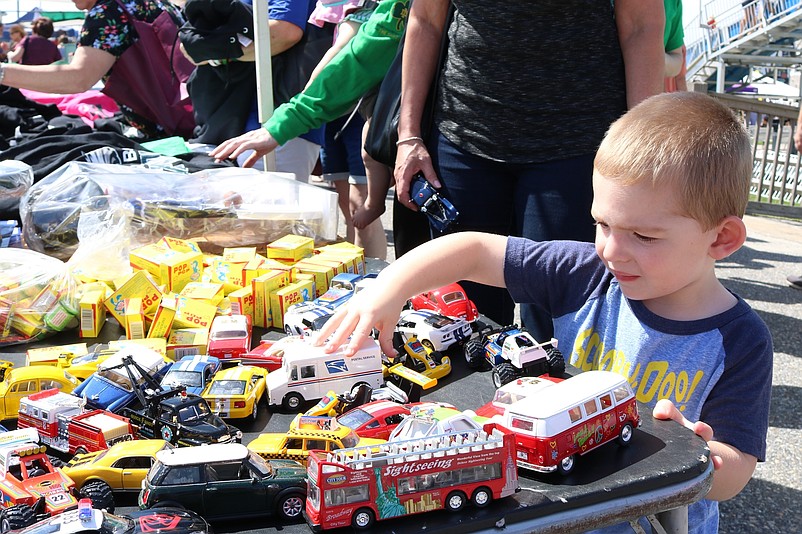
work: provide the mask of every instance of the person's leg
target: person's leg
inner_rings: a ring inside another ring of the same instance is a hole
[[[510,175],[505,164],[478,157],[461,151],[438,133],[435,150],[429,150],[443,187],[441,193],[458,209],[459,215],[453,231],[478,231],[510,236],[513,228],[513,209],[514,181]],[[468,282],[461,282],[469,297],[475,302],[480,313],[502,325],[512,324],[514,318],[514,304],[507,290]]]
[[[379,218],[384,213],[387,193],[392,184],[393,176],[390,168],[374,160],[364,149],[364,144],[369,126],[369,121],[366,121],[363,128],[361,154],[367,177],[367,194],[364,204],[358,207],[353,214],[353,221],[356,228],[363,228]]]
[[[595,229],[591,215],[593,154],[569,159],[518,167],[518,180],[515,195],[515,234],[537,241],[556,240],[572,240],[593,242],[595,235]],[[521,317],[523,325],[539,341],[545,341],[553,336],[552,317],[542,309],[531,304],[521,304]]]
[[[285,172],[294,174],[296,180],[304,183],[308,183],[310,174],[314,168],[319,156],[320,146],[305,139],[299,137],[289,141],[275,150],[276,166],[276,171],[281,172]]]

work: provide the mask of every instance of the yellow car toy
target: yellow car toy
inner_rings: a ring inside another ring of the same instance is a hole
[[[265,433],[261,434],[247,445],[249,449],[266,459],[289,459],[299,461],[305,465],[308,457],[309,451],[313,449],[331,451],[362,446],[378,445],[387,442],[383,439],[361,438],[350,428],[338,424],[335,418],[329,417],[307,416],[299,414],[291,423],[287,433]]]
[[[22,398],[44,390],[55,388],[67,393],[71,392],[79,383],[78,379],[62,369],[56,367],[42,366],[13,368],[9,365],[3,364],[3,377],[0,383],[0,421],[18,419],[19,405]]]
[[[172,444],[160,439],[144,439],[117,443],[108,449],[96,452],[77,455],[63,468],[63,472],[71,478],[79,489],[89,484],[107,486],[112,492],[140,492],[142,482],[154,461],[157,452],[165,449],[172,448]]]
[[[233,367],[220,371],[214,376],[201,395],[209,404],[211,408],[223,418],[239,419],[250,417],[255,421],[258,416],[258,409],[266,394],[266,381],[267,371],[262,368],[248,365]]]
[[[451,373],[451,365],[450,358],[439,351],[426,347],[414,336],[403,344],[403,350],[408,358],[409,366],[414,370],[429,378],[440,379]]]

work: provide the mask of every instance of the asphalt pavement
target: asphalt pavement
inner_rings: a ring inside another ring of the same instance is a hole
[[[748,238],[745,246],[728,259],[719,263],[718,274],[728,288],[746,300],[766,322],[772,333],[775,350],[767,457],[765,462],[759,463],[751,481],[737,497],[721,504],[720,533],[725,534],[768,532],[802,532],[802,290],[792,288],[785,279],[788,274],[802,275],[802,223],[765,217],[746,216]],[[382,219],[389,243],[388,261],[393,261],[391,204],[388,199],[387,209]],[[734,411],[749,409],[749,399],[744,399],[744,406],[733,406]]]

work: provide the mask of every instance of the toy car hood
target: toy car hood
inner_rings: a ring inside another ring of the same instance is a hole
[[[281,450],[281,446],[284,442],[287,434],[279,433],[263,433],[253,440],[247,445],[249,449],[257,453],[274,453]]]
[[[305,467],[297,461],[291,460],[276,459],[268,462],[273,471],[273,475],[277,478],[291,478],[304,477],[307,471]]]
[[[23,487],[35,498],[44,497],[46,506],[48,510],[59,511],[75,506],[78,502],[69,490],[74,484],[72,480],[60,471],[56,471],[45,475],[27,479],[22,482]]]

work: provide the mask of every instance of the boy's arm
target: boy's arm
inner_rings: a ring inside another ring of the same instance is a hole
[[[504,265],[507,237],[503,236],[473,232],[465,232],[445,236],[421,245],[395,261],[381,272],[375,282],[355,296],[325,324],[315,341],[315,345],[322,345],[327,338],[326,346],[331,352],[351,338],[345,351],[346,355],[353,355],[375,326],[379,331],[379,342],[385,354],[394,354],[392,337],[401,309],[407,300],[418,293],[460,280],[468,280],[499,287],[504,287]]]
[[[749,454],[743,453],[731,445],[713,440],[713,429],[705,423],[700,421],[693,423],[684,417],[671,401],[664,399],[657,402],[652,415],[658,419],[671,419],[681,424],[694,432],[706,441],[711,451],[711,459],[715,468],[713,484],[705,498],[713,500],[722,501],[735,497],[745,486],[751,478],[757,463],[757,458]]]

